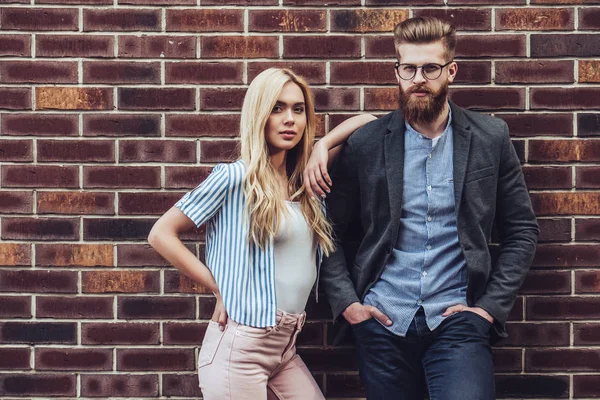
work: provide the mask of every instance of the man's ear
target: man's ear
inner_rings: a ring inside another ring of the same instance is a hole
[[[456,62],[452,62],[448,67],[448,82],[451,83],[452,83],[455,78],[458,71],[458,65]]]

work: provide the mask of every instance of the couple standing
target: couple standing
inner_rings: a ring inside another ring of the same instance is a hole
[[[355,130],[366,121],[364,116],[346,121],[316,144],[309,162],[308,157],[314,133],[314,110],[307,85],[290,72],[260,74],[250,86],[241,112],[242,161],[216,167],[210,177],[158,220],[150,236],[150,243],[182,272],[216,292],[217,306],[199,354],[200,385],[206,399],[323,399],[321,392],[295,350],[295,340],[304,323],[306,299],[316,278],[326,293],[336,322],[337,341],[351,329],[368,399],[422,399],[427,391],[431,400],[487,400],[495,397],[490,340],[506,335],[504,325],[534,254],[538,229],[520,167],[504,121],[462,109],[448,100],[448,87],[459,69],[454,59],[456,32],[450,24],[433,18],[412,18],[401,23],[393,30],[398,61],[395,67],[399,88],[399,109]],[[177,237],[186,229],[207,221],[207,268],[185,249]],[[501,244],[497,260],[493,262],[488,247],[495,221]],[[313,196],[326,194],[327,217]],[[326,163],[337,156],[330,180]],[[358,250],[351,247],[352,235],[358,243]],[[269,109],[259,107],[266,101]]]

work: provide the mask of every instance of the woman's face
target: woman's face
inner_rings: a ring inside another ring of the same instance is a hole
[[[265,135],[270,154],[273,155],[282,151],[287,151],[292,149],[299,143],[303,136],[307,121],[306,118],[305,101],[303,93],[300,87],[295,82],[288,82],[283,86],[265,127]]]

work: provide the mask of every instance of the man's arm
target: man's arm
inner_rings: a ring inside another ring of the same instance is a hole
[[[497,321],[504,323],[514,303],[517,293],[523,282],[534,257],[539,230],[518,158],[510,139],[507,125],[504,123],[504,139],[501,156],[498,183],[496,221],[501,237],[501,246],[500,255],[489,280],[484,295],[476,302],[475,306],[483,308]]]

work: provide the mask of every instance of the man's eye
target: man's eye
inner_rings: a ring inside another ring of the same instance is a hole
[[[412,65],[406,65],[402,66],[403,71],[412,73],[413,72],[416,70],[416,66]]]
[[[435,64],[427,64],[423,66],[423,70],[427,73],[431,73],[436,72],[439,70],[439,66]]]

